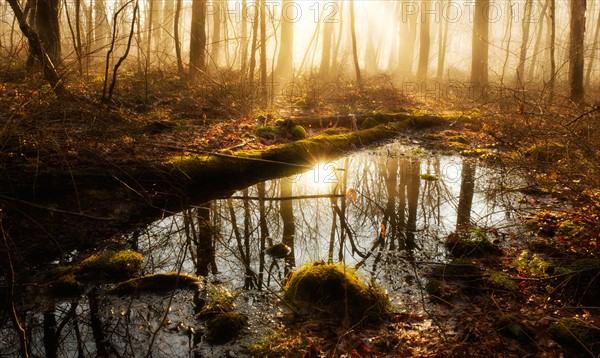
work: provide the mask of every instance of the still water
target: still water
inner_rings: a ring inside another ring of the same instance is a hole
[[[206,284],[214,288],[217,284],[238,293],[238,309],[250,315],[250,326],[245,337],[226,348],[237,355],[236,349],[281,325],[282,308],[276,295],[287,272],[303,264],[319,260],[326,262],[341,262],[358,269],[365,280],[376,282],[386,289],[398,310],[422,310],[422,272],[428,264],[450,260],[443,243],[447,235],[461,228],[476,226],[500,239],[516,227],[515,208],[518,194],[511,189],[518,181],[473,159],[452,155],[438,155],[398,142],[359,152],[335,161],[316,164],[303,174],[267,181],[235,193],[232,197],[213,201],[165,218],[126,237],[133,247],[145,256],[143,274],[175,271],[205,277]],[[164,296],[120,297],[103,294],[104,287],[99,287],[76,299],[55,301],[32,292],[32,300],[20,307],[28,335],[33,356],[45,356],[50,341],[60,356],[85,357],[106,353],[113,356],[222,356],[223,348],[212,347],[191,336],[202,330],[202,324],[195,317],[193,293],[181,291]],[[0,356],[18,356],[18,339],[10,321],[0,322]],[[288,256],[276,258],[266,254],[268,248],[281,242],[291,249]],[[98,340],[103,340],[105,352],[98,352]]]

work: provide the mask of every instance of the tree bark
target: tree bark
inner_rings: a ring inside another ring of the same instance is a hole
[[[224,2],[216,1],[213,0],[213,29],[212,33],[211,56],[210,61],[216,69],[219,67],[222,46],[221,41],[221,22],[224,16],[220,16],[224,10]]]
[[[180,79],[184,77],[184,70],[181,51],[181,43],[179,34],[180,26],[180,17],[182,4],[182,0],[176,0],[176,6],[173,25],[174,27],[174,37],[176,57],[178,72]]]
[[[321,60],[319,70],[319,76],[324,80],[328,80],[330,72],[331,58],[333,34],[333,21],[325,19],[326,22],[324,27],[322,47]]]
[[[54,64],[56,65],[61,62],[61,43],[59,17],[59,0],[37,0],[36,23],[36,30],[43,45],[44,49]]]
[[[66,98],[70,96],[55,68],[54,63],[44,48],[38,35],[28,24],[17,0],[7,0],[12,9],[19,24],[19,26],[24,35],[28,40],[31,52],[40,60],[46,80],[49,82],[58,98]]]
[[[352,44],[353,58],[356,77],[356,81],[359,89],[362,91],[363,87],[361,72],[358,57],[357,40],[356,38],[355,21],[354,0],[350,0],[349,5],[350,3],[350,27]]]
[[[472,44],[472,56],[471,79],[475,86],[484,86],[488,84],[488,77],[489,35],[489,0],[477,0],[475,4]]]
[[[192,5],[192,15],[190,49],[190,77],[192,80],[197,78],[199,73],[206,71],[206,0],[193,0]]]
[[[261,0],[260,3],[260,86],[261,86],[260,90],[261,102],[266,105],[267,97],[267,57],[266,50],[267,52],[266,43],[267,39],[266,32],[266,5],[265,0]]]
[[[532,0],[526,0],[525,4],[523,20],[522,21],[522,39],[521,43],[519,60],[519,64],[517,68],[517,81],[525,81],[524,72],[528,47],[529,43],[529,38],[531,18],[532,6]]]
[[[439,46],[438,55],[437,78],[438,80],[442,80],[444,74],[445,60],[445,54],[447,47],[448,32],[449,22],[451,22],[447,20],[441,22],[439,26],[439,34],[438,38]],[[453,0],[448,0],[446,8],[448,12],[451,8],[451,1]],[[442,6],[443,1],[440,1],[440,6],[443,10],[443,4]],[[441,17],[445,19],[445,15]],[[441,27],[443,23],[444,28]]]
[[[281,29],[280,42],[280,47],[278,56],[276,73],[277,77],[290,78],[293,74],[293,59],[294,23],[290,13],[291,10],[295,9],[293,0],[282,0],[282,8],[280,24]]]
[[[570,53],[569,62],[569,80],[571,93],[570,96],[572,100],[577,101],[583,100],[584,94],[583,78],[584,66],[584,46],[585,22],[586,0],[572,0],[571,3],[570,40],[569,53]]]
[[[594,36],[592,40],[592,55],[589,62],[587,67],[586,78],[586,87],[589,87],[590,84],[591,74],[598,49],[600,38],[600,13],[599,16],[596,22],[596,26]]]
[[[556,75],[555,45],[556,31],[556,5],[555,0],[549,0],[550,14],[550,23],[549,42],[548,46],[550,50],[550,77],[548,87],[549,85],[549,93],[550,95],[549,102],[552,102],[554,91]]]
[[[418,81],[425,81],[427,77],[429,61],[430,45],[430,26],[428,18],[429,14],[428,13],[429,9],[428,4],[431,2],[427,1],[423,1],[420,5],[421,7],[420,12],[421,18],[420,33],[419,54],[419,58],[417,72],[416,76]]]

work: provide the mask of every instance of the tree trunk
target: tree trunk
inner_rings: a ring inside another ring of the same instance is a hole
[[[429,14],[428,15],[429,8],[428,4],[431,3],[428,1],[424,1],[419,5],[421,6],[420,13],[420,17],[421,21],[420,30],[419,57],[417,72],[416,76],[418,81],[425,81],[427,78],[429,60],[430,44],[430,26],[428,18]]]
[[[413,1],[407,0],[403,0],[398,13],[398,17],[400,22],[400,43],[398,48],[399,50],[399,72],[402,77],[408,77],[412,76],[413,60],[417,29],[417,17],[416,12],[410,11],[405,12],[402,10],[417,6]]]
[[[173,52],[174,46],[174,35],[171,37],[170,32],[174,27],[174,20],[173,15],[175,12],[175,4],[177,0],[165,0],[163,8],[164,19],[162,25],[164,29],[165,34],[164,38],[159,44],[159,51],[164,53],[167,59],[171,57]]]
[[[531,20],[532,4],[532,0],[526,0],[525,4],[523,20],[522,21],[522,38],[520,52],[519,60],[519,64],[517,68],[517,81],[521,82],[525,80],[524,75],[524,71],[526,60],[527,52],[529,41],[530,26]]]
[[[249,76],[249,81],[252,85],[254,82],[255,75],[256,59],[256,54],[258,37],[259,21],[259,10],[255,8],[255,12],[253,20],[252,29],[252,38],[250,56],[248,76]]]
[[[55,65],[59,64],[61,60],[61,45],[59,17],[59,0],[37,0],[36,23],[36,30],[47,54]]]
[[[108,27],[109,25],[106,11],[106,7],[103,0],[94,0],[94,14],[95,12],[94,21],[95,22],[94,29],[94,33],[96,50],[104,48],[107,44],[109,33]]]
[[[261,102],[266,105],[267,97],[267,71],[266,42],[267,38],[266,33],[266,6],[265,0],[261,0],[260,3],[260,68],[260,90]]]
[[[330,68],[331,60],[332,42],[333,38],[333,27],[334,21],[325,18],[325,23],[323,35],[321,61],[319,69],[319,77],[326,82],[329,77]]]
[[[591,51],[592,55],[590,56],[590,60],[588,64],[586,75],[586,82],[585,80],[586,87],[589,87],[590,83],[592,68],[593,70],[594,62],[595,58],[598,51],[598,43],[600,40],[600,13],[599,16],[596,22],[596,26],[594,36],[592,40],[592,49]]]
[[[28,40],[31,52],[40,60],[46,80],[49,82],[58,98],[64,98],[69,97],[69,94],[56,70],[56,69],[52,60],[44,48],[38,35],[28,24],[17,0],[7,0],[12,9],[19,24],[19,26],[24,35]]]
[[[439,27],[439,34],[438,38],[439,46],[438,55],[437,78],[438,80],[442,80],[444,74],[445,60],[445,54],[447,47],[449,21],[441,21]],[[451,1],[453,0],[448,0],[446,8],[449,12],[451,8]],[[441,0],[440,3],[440,8],[444,9],[443,5],[443,1]],[[447,16],[447,13],[441,12]],[[446,18],[444,15],[442,18]],[[442,28],[442,24],[445,26]]]
[[[224,17],[220,15],[224,12],[224,8],[223,10],[224,2],[216,1],[213,0],[213,29],[212,34],[211,55],[210,62],[215,68],[219,67],[221,52],[222,45],[221,41],[221,22]]]
[[[154,20],[156,9],[156,0],[147,0],[149,4],[148,4],[146,16],[146,43],[145,66],[145,73],[147,73],[151,61],[152,53],[152,41],[153,37],[154,25],[155,20]]]
[[[572,100],[579,101],[583,100],[584,94],[583,80],[584,62],[584,46],[585,22],[586,0],[572,0],[571,3],[570,40],[569,53],[570,53],[569,62],[569,79],[571,94],[570,96]]]
[[[78,70],[81,77],[83,74],[83,64],[82,60],[83,54],[82,48],[81,31],[81,0],[75,0],[75,26],[76,42],[75,47],[78,64]]]
[[[174,41],[176,57],[178,72],[180,79],[184,77],[184,70],[181,51],[181,43],[179,34],[180,26],[180,17],[182,4],[182,0],[176,0],[176,6],[173,25]]]
[[[293,76],[293,58],[294,24],[295,16],[299,15],[291,12],[294,10],[295,12],[294,1],[290,0],[282,0],[282,9],[280,23],[281,30],[280,41],[280,46],[277,63],[277,67],[275,73],[278,78],[288,78]]]
[[[489,33],[489,0],[477,0],[475,4],[472,44],[472,56],[471,81],[477,86],[485,87],[488,83],[488,67],[489,45],[488,35]]]
[[[192,80],[196,79],[199,73],[206,71],[206,0],[193,0],[192,5],[192,15],[190,47],[190,77]]]
[[[350,27],[352,44],[353,58],[356,77],[356,81],[359,89],[362,91],[363,87],[360,67],[359,65],[357,43],[355,25],[355,23],[354,0],[350,0],[349,5],[350,3]]]
[[[242,16],[241,17],[241,62],[240,66],[242,79],[245,77],[247,68],[248,50],[248,46],[249,42],[248,37],[248,26],[247,15],[248,9],[247,4],[247,0],[242,0],[241,5]]]
[[[548,46],[550,50],[550,68],[549,91],[550,96],[549,101],[551,103],[554,93],[555,82],[556,76],[555,44],[556,34],[556,5],[555,0],[549,0],[550,12],[550,25],[549,42]]]
[[[548,1],[546,1],[542,8],[541,14],[538,19],[538,23],[536,35],[536,41],[534,47],[531,64],[530,63],[528,78],[529,81],[534,81],[536,77],[535,78],[535,74],[538,62],[538,55],[540,51],[541,38],[543,33],[544,23],[544,19],[546,18],[546,14],[548,6]]]

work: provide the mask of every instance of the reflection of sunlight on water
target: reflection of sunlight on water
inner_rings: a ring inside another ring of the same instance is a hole
[[[338,186],[341,181],[344,169],[340,167],[337,162],[329,162],[325,163],[316,163],[310,171],[284,179],[294,184],[295,184],[295,190],[299,193],[304,193],[304,195],[330,194]]]

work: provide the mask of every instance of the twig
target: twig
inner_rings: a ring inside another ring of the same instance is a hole
[[[582,114],[576,118],[567,123],[566,126],[570,126],[574,124],[581,119],[586,116],[600,110],[600,105],[596,105],[595,107],[588,111]]]
[[[2,199],[19,203],[33,207],[49,211],[51,212],[64,214],[82,217],[94,220],[103,221],[113,221],[113,218],[101,217],[94,216],[70,211],[52,208],[30,202],[15,198],[2,195],[0,195],[0,199]]]
[[[344,197],[347,195],[339,194],[320,194],[318,195],[303,195],[297,196],[275,197],[269,198],[265,197],[263,198],[255,196],[234,196],[230,197],[231,199],[248,200],[254,200],[275,201],[298,200],[308,199],[331,198],[337,198]]]

